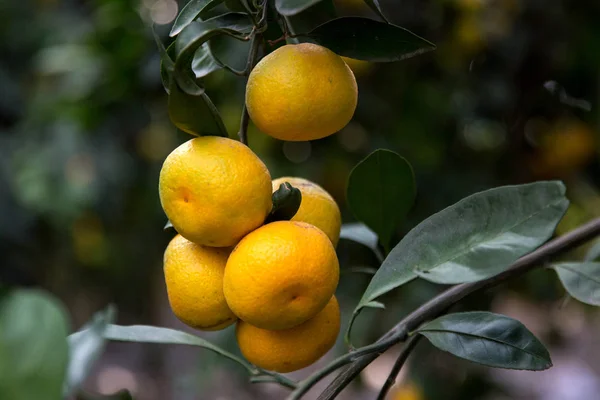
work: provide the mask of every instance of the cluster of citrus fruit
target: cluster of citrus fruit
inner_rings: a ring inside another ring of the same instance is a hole
[[[249,361],[260,367],[281,372],[289,372],[311,365],[333,346],[340,330],[340,311],[334,294],[339,278],[339,265],[335,250],[340,232],[341,218],[339,209],[333,198],[318,185],[301,178],[281,178],[273,181],[264,163],[244,144],[227,138],[206,136],[195,138],[182,144],[165,159],[160,175],[159,190],[162,207],[178,234],[169,244],[164,254],[164,271],[169,301],[174,314],[186,324],[201,330],[219,330],[237,322],[236,335],[241,352]],[[248,79],[246,103],[250,116],[259,129],[272,136],[287,140],[309,140],[328,136],[348,123],[356,107],[357,91],[353,74],[341,58],[325,48],[310,44],[282,46],[259,62]],[[300,191],[302,199],[298,210],[292,219],[265,223],[272,210],[272,194],[285,181]]]

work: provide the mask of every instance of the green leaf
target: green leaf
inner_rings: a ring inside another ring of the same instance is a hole
[[[383,261],[383,256],[378,246],[378,238],[376,234],[364,224],[360,223],[346,223],[348,224],[343,224],[341,228],[340,239],[350,240],[361,244],[371,249],[380,261]]]
[[[333,19],[337,16],[335,5],[333,0],[320,0],[315,2],[298,14],[287,16],[285,18],[286,22],[293,32],[307,32],[312,30],[324,23]],[[295,38],[288,38],[288,42],[297,43],[299,39]]]
[[[431,217],[411,237],[406,245],[423,245],[427,242],[430,248],[415,252],[420,254],[420,261],[413,263],[413,270],[422,277],[436,283],[449,284],[478,281],[500,273],[522,256],[534,250],[550,238],[565,212],[569,203],[565,196],[565,188],[562,182],[554,181],[496,188],[470,196],[453,206]],[[435,230],[438,234],[429,235]]]
[[[561,263],[553,264],[552,267],[557,273],[561,282],[569,294],[574,298],[584,303],[596,306],[600,306],[600,262],[593,262],[577,263],[574,262],[570,263]]]
[[[276,0],[275,3],[276,10],[281,14],[285,16],[291,16],[300,13],[323,0]]]
[[[206,20],[209,15],[210,15],[209,11],[211,11],[215,8],[217,7],[225,1],[223,0],[210,0],[202,10],[201,10],[199,15],[201,20]]]
[[[105,340],[103,335],[107,325],[114,322],[115,314],[115,309],[111,306],[105,310],[95,314],[91,322],[86,325],[82,330],[69,336],[68,339],[70,357],[67,375],[65,394],[69,395],[81,385],[89,374],[94,364],[103,352],[105,345]]]
[[[211,50],[210,46],[208,42],[206,42],[197,50],[194,56],[192,63],[192,70],[196,78],[201,78],[206,76],[213,72],[222,68],[222,67],[215,58]]]
[[[420,327],[416,332],[426,337],[433,345],[458,357],[492,367],[523,370],[544,370],[550,368],[552,364],[549,353],[542,343],[520,322],[505,316],[488,312],[466,312],[445,315]]]
[[[253,366],[244,360],[199,337],[194,335],[172,329],[149,326],[135,325],[137,326],[130,326],[108,325],[104,333],[106,339],[117,341],[138,342],[164,344],[177,344],[197,346],[210,350],[241,365],[254,375],[257,371]]]
[[[386,308],[384,304],[380,302],[374,301],[372,301],[365,304],[365,307],[371,308],[375,308],[384,309]]]
[[[168,107],[169,116],[174,125],[182,131],[195,135],[208,135],[228,137],[228,134],[221,117],[218,111],[206,93],[201,93],[197,95],[191,95],[180,89],[176,81],[172,80],[169,92]]]
[[[386,22],[388,22],[381,9],[381,7],[379,3],[379,0],[364,0],[367,5],[376,13]]]
[[[169,54],[169,50],[173,49],[173,43],[170,45],[168,51],[164,46],[160,38],[152,26],[152,32],[156,43],[159,50],[161,62],[160,65],[160,74],[162,83],[165,90],[169,93],[169,89],[172,76],[174,69],[174,63],[172,59]]]
[[[0,299],[0,399],[21,400],[41,399],[54,400],[62,399],[63,386],[68,362],[67,327],[67,316],[61,304],[53,297],[46,293],[36,290],[13,290]]]
[[[584,260],[587,261],[597,261],[600,257],[600,240],[590,247],[585,256]]]
[[[247,9],[253,9],[250,4],[252,3],[245,0],[225,0],[225,4],[228,9],[234,12],[238,12],[245,13]]]
[[[327,22],[317,27],[306,35],[321,45],[330,49],[339,55],[362,60],[377,62],[387,62],[403,60],[435,49],[437,47],[432,43],[401,27],[361,17],[342,17]]]
[[[291,220],[295,215],[300,207],[302,196],[300,190],[294,187],[288,182],[284,182],[279,187],[272,195],[272,201],[273,205],[272,210],[266,219],[265,224],[276,221],[287,220]]]
[[[174,76],[177,81],[180,88],[186,93],[192,95],[200,95],[204,90],[198,86],[192,71],[192,61],[197,50],[206,42],[213,37],[220,35],[227,35],[242,40],[246,40],[253,27],[253,24],[248,15],[240,13],[229,13],[203,21],[192,21],[182,30],[175,42],[174,52],[175,56]]]
[[[372,153],[363,160],[351,171],[348,182],[347,195],[348,204],[356,218],[363,222],[377,234],[383,246],[387,248],[391,243],[392,237],[400,222],[406,217],[414,202],[416,191],[414,176],[411,166],[405,159],[392,151],[379,149]]]
[[[408,233],[390,253],[368,286],[356,310],[370,301],[414,279],[417,275],[437,283],[460,283],[484,279],[503,271],[519,258],[533,250],[550,238],[555,228],[568,206],[568,201],[565,197],[565,187],[561,182],[553,181],[514,186],[500,187],[472,195],[428,218]]]
[[[214,8],[223,2],[225,0],[190,0],[180,11],[172,27],[169,35],[173,37],[180,33],[185,27],[202,14]]]

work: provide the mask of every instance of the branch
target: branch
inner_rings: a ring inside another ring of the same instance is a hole
[[[396,378],[401,369],[411,352],[416,346],[416,345],[422,336],[417,334],[417,335],[412,336],[407,340],[398,357],[389,375],[381,389],[381,390],[376,400],[384,400],[387,394],[391,387],[395,384]]]
[[[380,340],[375,343],[369,345],[352,351],[341,356],[335,359],[321,369],[316,371],[300,383],[287,399],[290,400],[298,400],[319,381],[337,369],[356,360],[356,359],[365,355],[376,354],[375,358],[384,351],[393,345],[392,340],[396,340],[391,337],[389,338]]]
[[[297,383],[283,375],[273,372],[262,369],[259,369],[259,375],[251,377],[250,380],[251,383],[277,383],[283,386],[291,389],[295,389],[297,387]]]
[[[410,331],[414,330],[424,322],[434,318],[451,306],[477,290],[489,288],[541,266],[552,257],[576,247],[586,242],[600,234],[600,218],[597,218],[574,230],[547,243],[531,253],[520,258],[508,269],[501,273],[485,280],[453,286],[427,302],[406,317],[379,339],[377,343],[384,343],[389,344],[388,348],[397,343],[406,340]],[[335,378],[317,399],[320,400],[329,400],[335,397],[368,365],[380,354],[371,353],[354,361]]]

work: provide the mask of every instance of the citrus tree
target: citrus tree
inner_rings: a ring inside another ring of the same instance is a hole
[[[242,358],[196,335],[156,326],[116,326],[113,307],[100,312],[81,330],[68,336],[66,315],[55,299],[41,291],[4,289],[0,303],[0,372],[0,397],[14,399],[55,399],[76,394],[84,398],[97,398],[79,389],[108,340],[200,346],[244,367],[252,384],[273,383],[290,389],[289,399],[299,399],[329,374],[338,374],[318,398],[333,399],[370,363],[391,347],[403,342],[403,348],[378,396],[383,399],[418,341],[423,337],[441,350],[470,361],[496,368],[542,371],[552,366],[551,356],[539,339],[516,319],[484,311],[450,313],[451,307],[473,292],[490,287],[540,267],[552,269],[570,296],[589,305],[600,306],[600,251],[593,247],[584,260],[554,262],[558,255],[600,234],[600,219],[550,240],[569,205],[564,184],[555,180],[495,188],[472,195],[426,219],[400,239],[394,234],[415,203],[416,185],[411,165],[399,153],[378,149],[355,166],[347,180],[347,201],[358,223],[342,224],[340,210],[331,196],[317,184],[300,177],[272,178],[267,167],[246,144],[250,119],[263,133],[287,141],[316,140],[336,133],[350,121],[357,105],[357,83],[344,58],[375,62],[397,62],[435,49],[435,45],[404,28],[388,23],[377,0],[365,1],[380,18],[336,17],[330,0],[193,0],[179,13],[170,33],[173,40],[167,47],[156,37],[161,56],[161,78],[168,97],[168,114],[176,128],[195,136],[174,150],[165,160],[159,177],[159,197],[169,221],[165,228],[177,231],[164,254],[164,273],[171,310],[181,321],[198,330],[219,330],[234,324]],[[340,334],[341,318],[335,292],[341,272],[335,249],[340,237],[370,248],[380,264],[356,305],[343,336],[349,350],[299,382],[283,374],[312,365],[331,348]],[[451,286],[393,325],[379,340],[364,346],[353,346],[352,329],[362,310],[386,308],[381,297],[417,279]],[[219,68],[248,80],[237,141],[229,137],[219,113],[204,88],[201,79]],[[241,71],[221,60],[211,44],[222,37],[249,43],[246,67]],[[124,391],[113,398],[131,398]]]

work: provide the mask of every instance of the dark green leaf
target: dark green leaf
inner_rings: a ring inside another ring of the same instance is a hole
[[[130,326],[108,325],[104,333],[106,339],[118,341],[151,343],[166,344],[176,344],[198,346],[212,351],[238,363],[252,373],[256,373],[255,368],[250,364],[244,360],[199,337],[183,332],[171,329],[151,326],[144,326],[140,325],[134,326]]]
[[[362,60],[378,62],[386,62],[403,60],[435,49],[435,45],[428,41],[401,27],[361,17],[342,17],[327,22],[319,26],[306,35],[321,45],[330,49],[339,55]]]
[[[385,21],[388,22],[381,9],[381,7],[379,3],[379,0],[364,0],[367,5]]]
[[[567,291],[572,297],[584,303],[596,306],[600,306],[600,262],[574,263],[560,263],[552,265],[558,275],[560,280]]]
[[[265,223],[284,220],[291,220],[297,212],[300,206],[302,200],[302,196],[300,190],[294,187],[288,182],[284,182],[279,187],[272,195],[272,201],[273,205],[272,210],[266,219]]]
[[[217,7],[225,1],[223,0],[210,0],[206,5],[200,12],[199,17],[200,15],[200,19],[204,20],[208,18],[210,14],[209,11],[211,11]]]
[[[62,306],[54,297],[37,290],[13,290],[0,299],[0,399],[21,400],[43,399],[52,400],[61,400],[68,361],[67,328],[67,316]]]
[[[504,270],[519,258],[533,250],[550,238],[568,206],[568,201],[565,197],[565,186],[560,182],[554,181],[496,188],[472,195],[428,218],[408,233],[390,253],[368,286],[356,310],[367,303],[415,278],[417,274],[431,281],[439,283],[457,283],[475,281],[492,276]]]
[[[416,191],[414,176],[410,164],[403,158],[394,152],[386,150],[376,150],[359,163],[351,172],[348,182],[347,195],[348,204],[356,218],[363,222],[377,234],[382,244],[386,247],[390,245],[393,235],[399,224],[407,215],[414,202]]]
[[[238,12],[245,13],[247,9],[254,9],[249,5],[252,3],[245,0],[225,0],[225,4],[228,9],[234,12]]]
[[[337,17],[337,14],[333,0],[320,0],[314,2],[311,6],[299,13],[294,15],[287,16],[286,20],[288,24],[292,28],[293,32],[307,32],[312,30],[324,23]],[[297,39],[291,38],[287,41],[297,41]]]
[[[383,256],[380,251],[378,247],[378,238],[376,234],[370,229],[365,225],[361,223],[346,223],[348,224],[343,224],[341,228],[340,239],[345,239],[349,240],[365,245],[373,251],[380,261],[383,261]]]
[[[168,50],[166,50],[160,38],[152,27],[152,32],[156,43],[159,50],[161,62],[160,65],[160,74],[162,83],[164,88],[168,94],[174,68],[174,63],[170,55]],[[173,47],[173,43],[169,47],[169,51]]]
[[[97,313],[93,318],[91,322],[84,326],[82,330],[76,333],[72,334],[68,337],[69,351],[69,362],[65,392],[67,396],[79,388],[89,374],[95,362],[103,352],[105,345],[105,340],[103,336],[106,326],[114,321],[115,315],[115,311],[114,307],[109,307],[105,310]]]
[[[486,312],[466,312],[445,315],[420,327],[416,332],[425,336],[436,347],[464,359],[492,367],[523,370],[544,370],[550,368],[552,364],[549,353],[543,345],[523,324],[516,320],[502,315]]]
[[[600,259],[600,241],[598,241],[589,248],[585,256],[585,261],[596,261]]]
[[[212,53],[210,46],[208,42],[206,42],[197,50],[194,56],[192,63],[192,70],[196,78],[201,78],[206,76],[213,72],[222,68],[222,67],[217,61]]]
[[[200,95],[204,90],[198,86],[192,71],[192,61],[197,50],[206,42],[213,37],[220,35],[227,35],[238,39],[245,40],[248,34],[252,30],[253,26],[252,22],[246,14],[236,13],[230,13],[203,21],[193,21],[186,26],[181,32],[175,42],[174,54],[175,54],[174,76],[183,92],[192,95]]]
[[[215,7],[224,1],[222,0],[190,0],[180,11],[170,31],[170,36],[173,37],[180,33],[183,29],[199,16],[203,12],[205,12]]]
[[[294,15],[299,13],[307,9],[323,0],[275,0],[275,5],[278,12],[283,15],[288,16]]]
[[[209,135],[226,137],[229,136],[218,111],[206,93],[201,93],[198,95],[191,95],[181,90],[175,80],[172,80],[169,92],[168,106],[169,116],[175,126],[185,132],[195,135]]]

